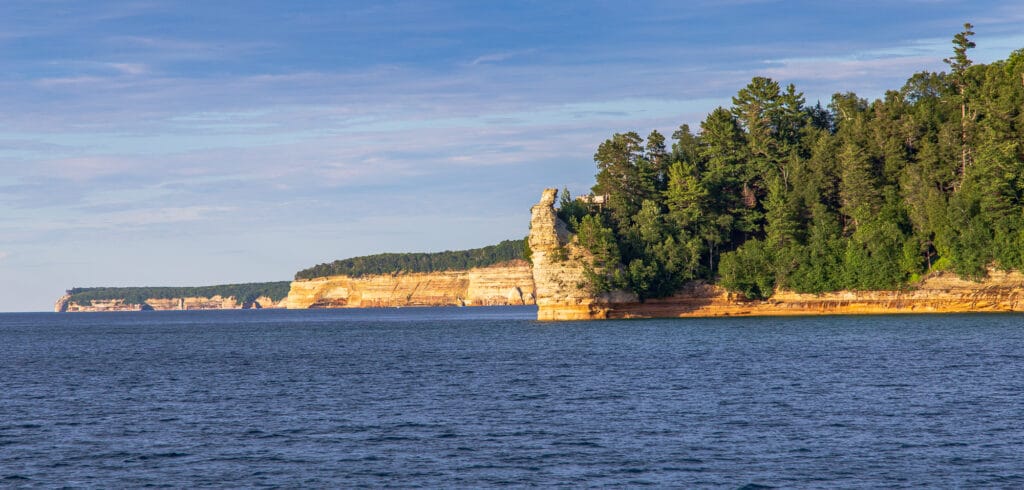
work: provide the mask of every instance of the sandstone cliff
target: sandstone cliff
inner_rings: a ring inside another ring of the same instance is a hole
[[[934,273],[910,289],[901,291],[843,291],[820,294],[802,294],[778,290],[769,300],[761,301],[746,300],[717,286],[698,282],[691,283],[671,297],[640,302],[634,294],[619,292],[595,296],[587,293],[583,287],[583,264],[589,255],[573,242],[563,223],[558,219],[553,207],[557,194],[557,189],[547,189],[531,211],[531,230],[529,241],[533,255],[533,273],[537,294],[538,320],[580,320],[614,318],[751,316],[923,313],[989,312],[1024,311],[1024,273],[992,270],[983,282],[964,281],[949,273]]]
[[[79,304],[69,295],[64,295],[55,303],[55,312],[80,312],[166,310],[206,310],[239,309],[285,308],[285,300],[275,302],[270,297],[262,296],[251,302],[239,302],[234,296],[224,297],[217,295],[210,297],[152,298],[146,299],[144,303],[129,303],[122,299],[98,300],[93,300],[86,304]]]
[[[609,305],[637,301],[636,296],[622,292],[593,296],[582,287],[584,280],[584,262],[590,259],[589,253],[574,242],[564,223],[557,217],[554,207],[558,189],[545,189],[539,203],[531,208],[530,234],[528,240],[532,255],[534,285],[536,289],[536,300],[539,320],[556,320],[606,318]]]
[[[453,271],[365,276],[361,277],[333,276],[292,282],[286,303],[288,309],[424,306],[445,306],[534,305],[534,287],[530,264],[523,259],[487,267]]]

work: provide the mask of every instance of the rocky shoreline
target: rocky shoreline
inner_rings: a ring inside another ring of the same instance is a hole
[[[557,189],[546,189],[539,203],[532,207],[529,243],[533,254],[533,274],[537,296],[538,320],[587,320],[621,318],[770,316],[893,314],[993,312],[1024,312],[1024,273],[991,270],[984,281],[974,282],[958,278],[955,274],[944,272],[930,274],[912,288],[894,291],[841,291],[818,294],[803,294],[779,290],[768,300],[747,300],[718,286],[699,282],[690,283],[675,295],[665,298],[640,301],[635,295],[625,291],[616,291],[594,296],[582,288],[584,264],[590,255],[575,242],[554,211]]]
[[[768,316],[996,312],[1024,312],[1024,273],[990,270],[985,280],[978,282],[964,280],[949,272],[934,272],[907,289],[888,291],[840,291],[818,294],[805,294],[777,290],[769,300],[748,300],[719,286],[698,281],[688,284],[673,296],[642,301],[628,291],[613,291],[595,296],[584,289],[584,266],[590,254],[576,242],[554,210],[557,189],[545,189],[539,203],[531,208],[529,244],[532,254],[530,262],[519,260],[474,269],[424,273],[405,273],[356,277],[334,276],[292,281],[287,297],[278,301],[265,296],[246,303],[229,296],[166,298],[151,298],[142,303],[129,303],[123,299],[93,300],[84,306],[66,294],[56,302],[55,312],[166,310],[206,310],[284,308],[292,309],[431,306],[477,306],[538,305],[538,320],[552,321],[627,318]]]

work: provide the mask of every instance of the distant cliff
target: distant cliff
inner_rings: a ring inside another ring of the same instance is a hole
[[[447,306],[533,305],[536,299],[530,264],[524,260],[515,260],[486,267],[425,273],[402,273],[371,275],[352,277],[341,275],[292,281],[286,304],[289,309],[428,306]]]
[[[269,297],[263,296],[247,302],[241,302],[233,296],[225,297],[217,295],[209,297],[148,298],[141,302],[130,302],[124,299],[111,299],[91,300],[81,303],[74,299],[72,295],[64,295],[55,303],[55,312],[81,312],[167,310],[205,310],[284,308],[286,303],[283,299],[276,301]]]
[[[672,296],[640,302],[636,295],[623,291],[616,291],[595,295],[588,292],[584,286],[584,267],[591,256],[575,240],[557,216],[553,206],[558,190],[548,188],[531,211],[531,232],[528,240],[532,251],[533,275],[537,294],[538,320],[580,320],[616,318],[758,316],[850,314],[940,313],[1024,311],[1024,273],[990,270],[985,281],[975,282],[960,279],[955,274],[943,272],[931,274],[908,290],[890,291],[841,291],[819,294],[801,294],[777,290],[769,300],[748,300],[717,286],[698,281],[689,283]]]
[[[263,308],[283,308],[289,287],[289,281],[234,284],[196,287],[109,287],[75,288],[69,290],[55,304],[55,312],[168,310],[258,309]]]
[[[384,254],[343,260],[302,271],[310,274],[330,267],[356,269],[401,267],[441,267],[469,262],[488,263],[487,266],[425,272],[398,272],[382,274],[338,275],[298,279],[292,282],[258,283],[186,288],[74,288],[55,303],[56,312],[171,310],[203,310],[277,308],[303,309],[310,308],[399,307],[406,306],[486,306],[535,304],[535,293],[530,263],[520,258],[493,263],[502,256],[522,257],[524,242],[520,240],[503,242],[495,246],[472,250],[429,254]],[[410,265],[401,262],[408,259],[417,262]]]

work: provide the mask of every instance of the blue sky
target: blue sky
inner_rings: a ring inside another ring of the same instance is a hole
[[[6,0],[0,4],[0,311],[47,310],[66,287],[109,285],[197,285],[290,279],[296,270],[333,259],[387,251],[432,251],[477,247],[527,235],[529,209],[545,186],[584,192],[593,181],[593,149],[613,132],[659,130],[668,135],[682,123],[696,124],[756,75],[794,84],[812,104],[842,90],[873,99],[920,70],[942,71],[952,37],[966,20],[975,24],[976,62],[995,61],[1024,46],[1024,5],[1017,1],[742,1],[639,2],[215,1],[123,1]]]

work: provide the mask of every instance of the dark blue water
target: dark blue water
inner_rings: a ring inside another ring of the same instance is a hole
[[[145,486],[425,487],[568,486],[803,487],[1024,487],[1024,315],[786,318],[535,323],[532,308],[382,310],[0,314],[0,486],[140,487]]]

